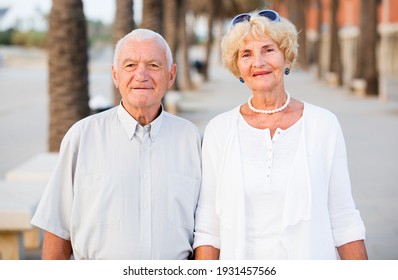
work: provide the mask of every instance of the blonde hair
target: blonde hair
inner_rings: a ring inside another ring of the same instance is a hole
[[[230,70],[236,77],[240,76],[239,71],[237,66],[238,54],[240,47],[249,39],[263,40],[264,38],[268,37],[275,41],[278,47],[284,54],[285,59],[293,65],[297,59],[298,49],[298,43],[297,41],[298,33],[295,26],[288,20],[282,17],[280,18],[280,22],[272,21],[262,16],[258,16],[256,12],[253,12],[249,21],[245,21],[238,23],[234,26],[230,27],[224,36],[221,45],[222,59],[224,66]]]

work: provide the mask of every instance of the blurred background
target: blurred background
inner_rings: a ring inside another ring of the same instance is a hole
[[[23,236],[29,229],[27,225],[40,197],[42,186],[46,181],[63,136],[73,123],[91,114],[111,108],[120,102],[119,93],[115,90],[111,77],[111,67],[114,44],[123,36],[134,28],[149,28],[162,34],[169,43],[178,67],[178,76],[174,88],[166,96],[164,103],[166,110],[192,120],[202,131],[209,118],[246,99],[246,95],[241,99],[231,96],[232,104],[223,96],[224,104],[212,109],[210,114],[204,115],[203,108],[210,109],[216,103],[209,86],[214,89],[225,81],[219,54],[220,41],[232,18],[237,14],[265,8],[274,9],[294,23],[299,31],[299,58],[295,69],[304,77],[311,76],[318,89],[332,88],[362,98],[370,98],[382,103],[385,112],[393,107],[393,121],[389,127],[398,136],[397,111],[394,111],[398,102],[398,0],[267,0],[67,0],[0,0],[0,236],[0,259],[25,258],[38,258],[40,243],[33,241],[31,245],[26,244],[28,239],[40,238],[40,232],[32,237]],[[379,259],[398,259],[397,239],[398,235],[398,226],[395,219],[388,235],[393,237],[390,251],[384,254],[376,248],[372,250]],[[22,199],[21,191],[26,187],[26,182],[34,184],[39,183],[38,191]],[[33,173],[41,175],[40,180],[24,175],[10,174],[27,167]],[[398,149],[393,145],[388,147],[392,159],[396,159]],[[15,220],[25,219],[25,225],[15,225]],[[398,184],[387,178],[389,187]],[[231,91],[243,89],[238,83]],[[387,170],[398,173],[395,165]]]

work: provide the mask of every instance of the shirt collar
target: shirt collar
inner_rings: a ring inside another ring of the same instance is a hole
[[[140,125],[126,110],[122,105],[121,102],[118,107],[118,117],[125,132],[129,139],[132,140],[137,130]],[[161,107],[161,112],[159,116],[149,124],[148,123],[149,129],[149,136],[152,142],[155,141],[156,138],[160,130],[160,128],[162,124],[164,116],[164,110],[162,105]]]

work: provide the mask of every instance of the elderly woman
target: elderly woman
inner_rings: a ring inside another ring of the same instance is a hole
[[[352,199],[344,140],[338,120],[332,113],[322,108],[292,98],[285,88],[284,81],[297,57],[297,31],[293,24],[271,9],[258,12],[238,15],[232,21],[222,43],[222,56],[224,64],[232,73],[250,88],[252,95],[246,103],[216,117],[206,126],[203,143],[203,181],[197,210],[194,245],[196,259],[337,259],[339,254],[340,259],[368,259],[364,244],[365,232],[364,225]]]

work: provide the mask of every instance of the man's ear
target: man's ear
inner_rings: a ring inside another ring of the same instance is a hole
[[[117,72],[113,64],[112,65],[112,77],[115,87],[118,88],[118,83]]]
[[[169,69],[169,76],[168,89],[170,89],[173,85],[175,81],[177,72],[177,66],[178,65],[174,64],[171,67],[170,71]]]

